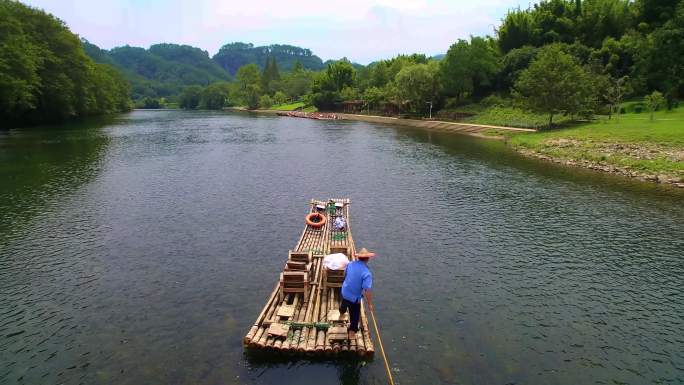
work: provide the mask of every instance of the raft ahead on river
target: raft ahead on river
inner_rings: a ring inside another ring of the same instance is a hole
[[[344,270],[328,270],[323,267],[323,257],[328,254],[343,253],[351,260],[355,259],[355,249],[350,226],[349,199],[332,199],[328,201],[312,201],[304,230],[296,246],[285,255],[283,261],[284,268],[274,289],[261,312],[243,340],[244,348],[254,351],[265,351],[293,355],[331,357],[344,355],[364,359],[371,359],[374,354],[374,347],[370,334],[364,306],[361,307],[360,329],[353,341],[347,338],[348,313],[341,317],[338,310],[341,299],[340,293]],[[344,230],[335,229],[334,222],[337,217],[343,217],[346,223]]]

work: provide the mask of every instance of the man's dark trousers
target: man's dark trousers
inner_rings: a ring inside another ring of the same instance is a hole
[[[349,330],[351,331],[358,332],[359,328],[358,325],[360,317],[361,304],[360,300],[356,303],[349,301],[342,297],[342,300],[339,309],[341,315],[345,313],[349,308],[350,316],[350,323]]]

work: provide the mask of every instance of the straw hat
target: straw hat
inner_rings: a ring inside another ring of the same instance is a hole
[[[369,252],[366,248],[362,248],[359,252],[356,253],[356,257],[359,258],[368,258],[375,257],[375,253]]]

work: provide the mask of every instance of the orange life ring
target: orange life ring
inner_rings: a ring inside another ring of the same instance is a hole
[[[311,212],[313,213],[308,214],[305,218],[307,225],[317,228],[322,227],[326,222],[326,218],[325,216],[321,214],[316,212]],[[314,219],[318,219],[315,222]]]

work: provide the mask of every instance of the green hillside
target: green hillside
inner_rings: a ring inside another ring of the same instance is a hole
[[[288,72],[292,70],[297,62],[301,63],[303,68],[311,70],[320,70],[326,67],[318,56],[313,55],[311,50],[289,45],[281,45],[277,44],[273,45],[256,47],[250,43],[235,42],[223,46],[216,55],[213,56],[213,60],[221,66],[226,71],[232,75],[236,74],[237,70],[241,67],[245,65],[254,63],[263,69],[268,58],[273,57],[277,62],[279,69]]]
[[[134,99],[140,99],[144,97],[167,97],[179,94],[184,87],[190,85],[207,85],[213,82],[230,80],[230,76],[210,58],[207,52],[197,48],[185,45],[169,44],[156,44],[147,49],[129,46],[117,47],[110,50],[104,50],[84,40],[85,52],[96,62],[112,64],[123,72],[131,84]]]

